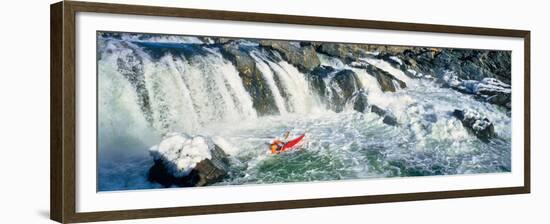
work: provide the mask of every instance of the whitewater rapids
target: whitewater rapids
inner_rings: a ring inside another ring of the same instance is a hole
[[[395,126],[385,125],[379,115],[354,111],[349,104],[339,113],[329,110],[327,105],[312,91],[305,74],[284,60],[273,60],[273,53],[257,50],[250,51],[250,56],[260,71],[279,114],[261,115],[253,108],[253,97],[247,91],[236,67],[215,48],[201,45],[200,39],[180,40],[158,44],[158,39],[146,41],[125,36],[125,38],[100,38],[98,53],[98,120],[99,164],[98,191],[158,188],[162,186],[147,181],[147,171],[154,164],[148,150],[160,142],[164,134],[174,132],[206,136],[220,143],[229,155],[231,164],[229,174],[219,185],[248,184],[343,180],[349,179],[509,172],[511,168],[511,120],[508,114],[497,106],[476,100],[472,97],[447,88],[441,88],[431,81],[412,79],[382,60],[368,59],[365,61],[405,81],[408,87],[394,92],[382,92],[374,77],[364,70],[350,67],[337,59],[318,54],[321,64],[340,69],[351,69],[358,75],[362,90],[368,92],[368,101],[394,113],[399,125]],[[449,113],[458,108],[474,108],[489,118],[495,125],[496,138],[486,142],[474,137]],[[291,138],[306,132],[308,141],[304,149],[278,155],[268,154],[268,143],[286,131],[291,131]],[[245,42],[253,48],[258,46]],[[163,51],[167,48],[178,50]]]

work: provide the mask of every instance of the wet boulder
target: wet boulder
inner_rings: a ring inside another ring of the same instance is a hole
[[[302,45],[298,42],[287,41],[267,40],[260,40],[259,42],[260,46],[275,50],[275,51],[279,52],[284,60],[297,67],[301,72],[307,72],[312,70],[320,65],[320,62],[317,56],[317,54],[313,46],[309,45]]]
[[[478,137],[479,139],[483,140],[487,140],[496,136],[493,123],[486,117],[475,111],[471,110],[463,110],[455,109],[452,114],[455,117],[462,122],[462,125],[468,130]]]
[[[361,90],[361,91],[356,92],[351,98],[350,101],[352,103],[353,107],[354,110],[360,112],[366,112],[368,108],[368,101],[367,94],[366,92]]]
[[[497,79],[491,78],[484,78],[476,87],[476,94],[480,97],[484,99],[488,102],[494,104],[506,107],[506,108],[511,109],[511,86],[502,82]]]
[[[352,61],[354,61],[359,57],[365,56],[367,52],[356,45],[347,44],[329,43],[321,43],[317,49],[318,52],[329,55],[335,57],[336,57],[348,63]]]
[[[149,181],[158,183],[166,187],[175,186],[185,187],[204,186],[213,184],[219,182],[227,175],[229,168],[229,162],[228,157],[221,147],[215,144],[211,140],[201,136],[196,136],[192,137],[184,134],[170,133],[157,145],[153,146],[149,151],[154,160],[154,165],[149,169],[148,177]]]
[[[346,104],[351,98],[355,92],[357,92],[359,89],[357,78],[357,75],[351,70],[345,69],[337,72],[331,77],[330,77],[326,87],[330,94],[327,96],[330,103],[330,109],[336,112],[340,112],[343,111]]]
[[[370,111],[374,113],[383,118],[382,121],[384,123],[391,126],[397,126],[398,124],[397,118],[389,111],[375,105],[371,105],[370,107]]]
[[[328,85],[331,90],[330,100],[333,111],[339,112],[343,111],[345,104],[352,98],[353,94],[357,92],[360,88],[358,82],[356,73],[351,70],[345,69],[341,70],[334,74]]]
[[[404,60],[405,67],[401,70],[410,70],[418,73],[431,74],[439,78],[446,72],[451,72],[461,79],[466,80],[473,80],[480,81],[485,78],[495,78],[506,84],[510,84],[511,80],[511,51],[492,51],[468,49],[451,49],[446,48],[442,49],[428,48],[411,48],[400,55]]]
[[[350,63],[358,60],[361,58],[369,56],[370,49],[371,45],[361,44],[357,44],[327,43],[319,43],[317,49],[316,47],[317,52],[341,59],[346,63]]]
[[[228,42],[221,47],[221,52],[224,58],[232,62],[238,71],[243,83],[243,85],[252,98],[254,108],[255,108],[259,115],[266,115],[279,113],[278,112],[272,93],[265,82],[263,75],[259,69],[256,66],[255,60],[249,55],[248,50],[241,47],[235,42]]]
[[[343,97],[346,99],[350,98],[359,88],[359,84],[357,78],[357,74],[351,70],[347,69],[345,69],[336,73],[333,78],[332,81],[339,87]]]
[[[459,78],[467,80],[477,80],[479,81],[485,78],[495,78],[500,80],[505,83],[509,84],[511,75],[511,55],[509,51],[484,51],[469,49],[445,49],[439,54],[435,56],[431,64],[436,68],[443,68],[446,70],[453,71]]]
[[[326,103],[330,109],[336,112],[341,112],[347,104],[360,89],[358,78],[356,73],[348,69],[338,69],[328,66],[319,66],[309,73],[308,74],[308,78],[313,90],[318,93],[322,101]]]
[[[492,104],[502,106],[508,109],[511,109],[511,86],[497,79],[493,78],[485,78],[480,81],[474,80],[462,80],[455,76],[450,77],[446,77],[445,81],[448,86],[458,91],[463,93],[475,95],[478,99],[483,100]]]
[[[330,66],[325,66],[321,65],[313,69],[311,72],[307,73],[308,82],[309,82],[313,90],[318,93],[319,96],[325,96],[328,94],[326,85],[325,80],[327,79],[337,71],[336,69]]]
[[[402,89],[407,87],[405,82],[402,81],[398,79],[389,73],[376,67],[369,64],[366,67],[367,72],[372,75],[376,78],[383,92],[394,92],[398,89]]]

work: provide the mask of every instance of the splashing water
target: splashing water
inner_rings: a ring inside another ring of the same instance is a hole
[[[350,69],[357,74],[361,90],[367,93],[369,102],[394,113],[399,125],[391,126],[384,124],[379,116],[373,113],[360,113],[348,108],[339,114],[323,108],[327,108],[312,91],[305,74],[284,60],[276,60],[264,51],[254,50],[249,53],[272,96],[279,115],[260,116],[254,108],[252,96],[248,93],[236,67],[215,49],[194,40],[190,43],[182,43],[175,40],[169,45],[142,45],[146,40],[136,42],[132,40],[104,39],[99,41],[98,84],[99,191],[113,190],[157,188],[162,186],[147,182],[147,172],[154,162],[147,152],[150,147],[159,143],[162,136],[170,132],[183,132],[192,135],[209,136],[230,154],[231,168],[228,175],[219,185],[293,182],[300,181],[321,181],[364,178],[499,172],[511,170],[510,152],[511,126],[510,116],[496,106],[478,101],[472,97],[449,89],[439,88],[434,82],[412,79],[383,60],[368,59],[364,61],[389,73],[406,83],[408,87],[392,93],[382,92],[377,80],[365,70],[348,66],[338,59],[320,54],[321,64],[339,69]],[[474,108],[492,121],[498,137],[485,143],[470,133],[449,113],[458,108]],[[268,154],[268,143],[287,130],[291,131],[291,138],[306,132],[307,143],[303,150],[292,151],[281,155]],[[169,47],[172,51],[160,51]]]

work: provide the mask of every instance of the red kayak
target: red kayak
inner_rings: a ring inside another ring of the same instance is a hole
[[[304,140],[305,134],[302,134],[302,135],[294,139],[289,141],[284,145],[280,151],[281,152],[288,150],[290,150],[300,147],[298,146],[302,146],[301,145],[303,138]]]

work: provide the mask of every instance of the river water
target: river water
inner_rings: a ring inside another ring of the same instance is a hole
[[[405,82],[408,86],[393,93],[382,92],[375,78],[363,70],[349,67],[337,59],[318,54],[322,64],[339,69],[351,69],[358,75],[362,91],[368,93],[368,101],[391,112],[397,118],[398,126],[386,125],[377,114],[355,112],[349,104],[339,114],[333,111],[312,91],[306,75],[287,62],[273,60],[261,50],[251,50],[250,54],[260,71],[279,111],[278,115],[261,115],[253,108],[253,97],[246,90],[236,68],[215,48],[192,43],[158,44],[158,40],[152,41],[118,38],[100,38],[98,52],[98,163],[99,167],[98,184],[99,191],[158,188],[162,186],[147,181],[147,173],[153,162],[148,148],[160,142],[164,133],[175,132],[205,136],[222,141],[231,163],[229,175],[217,185],[325,181],[350,179],[509,172],[511,168],[511,120],[506,111],[493,105],[476,100],[472,97],[438,85],[430,80],[410,79],[383,60],[369,59],[365,61],[386,71]],[[485,142],[470,133],[450,114],[455,109],[474,109],[489,118],[494,124],[497,137]],[[291,138],[306,132],[306,143],[301,149],[277,155],[269,154],[268,143],[286,131],[291,131]],[[180,50],[162,50],[175,48]]]

